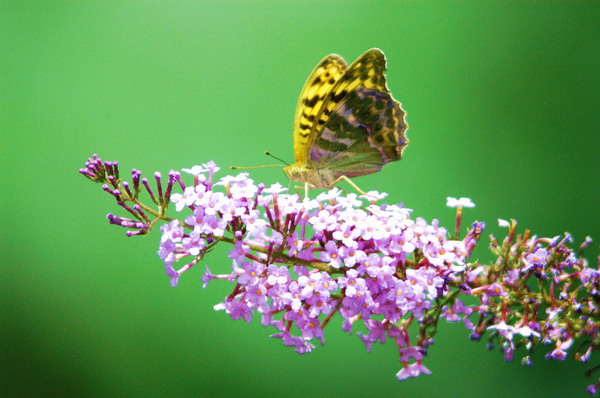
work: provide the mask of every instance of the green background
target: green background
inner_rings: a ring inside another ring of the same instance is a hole
[[[586,396],[584,366],[571,360],[565,363],[545,361],[542,346],[531,370],[519,366],[520,352],[513,363],[504,363],[501,353],[486,351],[484,342],[472,343],[462,325],[444,323],[425,363],[434,374],[398,383],[394,375],[401,368],[393,345],[377,346],[368,354],[359,338],[341,333],[338,320],[326,332],[327,345],[301,357],[285,346],[256,320],[249,325],[211,309],[229,292],[230,284],[215,282],[204,291],[200,285],[201,265],[185,275],[176,289],[170,287],[157,254],[158,233],[145,238],[125,238],[123,229],[108,225],[104,214],[119,211],[109,196],[76,172],[92,153],[120,162],[123,174],[135,167],[149,175],[214,160],[221,166],[273,163],[261,153],[266,150],[292,161],[292,121],[298,95],[310,71],[322,57],[335,51],[351,61],[370,47],[380,47],[388,57],[388,86],[407,111],[410,144],[402,161],[386,166],[382,172],[355,180],[364,189],[390,192],[389,202],[403,202],[419,216],[453,227],[453,212],[445,207],[446,196],[469,196],[478,206],[465,212],[465,222],[488,221],[487,233],[501,234],[496,218],[514,218],[540,236],[554,236],[569,230],[579,243],[588,233],[597,239],[587,256],[594,264],[600,235],[599,137],[600,129],[600,2],[430,1],[224,1],[216,2],[182,1],[122,2],[112,1],[4,1],[0,3],[0,87],[2,207],[0,303],[0,395],[5,396],[358,396],[531,397]],[[281,169],[253,170],[256,181],[288,183]],[[231,269],[223,248],[205,261],[215,271]]]

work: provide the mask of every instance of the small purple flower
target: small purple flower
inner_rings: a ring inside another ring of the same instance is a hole
[[[337,221],[335,216],[331,214],[326,210],[320,210],[317,216],[312,217],[308,220],[315,230],[319,232],[326,230],[332,230],[336,225],[336,221]]]
[[[242,318],[248,323],[252,320],[253,310],[247,304],[247,302],[242,300],[226,300],[226,301],[216,305],[213,308],[218,311],[219,310],[225,310],[228,315],[234,320]]]
[[[360,236],[360,230],[353,227],[350,225],[346,224],[340,227],[342,228],[334,231],[332,235],[335,240],[341,241],[343,245],[348,246],[355,244],[355,240]]]
[[[399,349],[400,357],[399,356],[400,361],[404,362],[408,362],[412,359],[419,361],[423,359],[422,348],[417,346],[407,346],[409,347],[404,347]]]
[[[515,348],[513,343],[514,342],[506,340],[503,347],[504,353],[504,360],[507,362],[511,362],[514,358],[514,354]]]
[[[349,246],[350,247],[343,246],[340,251],[340,254],[343,258],[343,262],[346,267],[354,267],[358,261],[359,263],[365,260],[367,256],[364,251],[358,249],[356,242],[353,242],[353,245]]]
[[[518,282],[519,281],[520,273],[521,275],[519,268],[514,268],[516,269],[508,270],[505,279],[505,281],[510,284],[514,284]]]
[[[364,279],[358,277],[358,273],[355,269],[351,269],[346,272],[346,276],[338,278],[338,283],[340,287],[345,288],[345,295],[348,297],[353,297],[359,294],[363,294],[366,290],[366,283]]]
[[[178,283],[179,273],[173,268],[171,264],[167,263],[165,267],[165,271],[166,275],[170,277],[170,285],[173,287],[177,286]]]
[[[358,332],[358,335],[364,343],[368,352],[370,352],[372,347],[372,343],[379,341],[381,344],[385,343],[386,339],[386,330],[382,322],[377,320],[370,319],[364,322],[365,325],[370,332],[366,335]]]
[[[598,385],[597,384],[587,385],[587,390],[590,395],[597,395],[597,389]]]
[[[329,289],[325,285],[330,286],[327,274],[323,272],[314,272],[307,276],[303,275],[298,278],[298,284],[302,290],[301,293],[301,297],[305,299],[309,299],[313,294],[318,294],[325,293],[328,297],[329,293]],[[327,277],[324,277],[325,274]]]
[[[304,242],[303,241],[299,239],[297,231],[294,231],[291,235],[286,238],[286,243],[288,250],[288,255],[293,256],[299,252],[303,247],[304,246]]]
[[[251,210],[247,213],[242,215],[241,218],[247,229],[250,236],[256,238],[260,238],[264,236],[266,231],[268,227],[268,223],[263,219],[260,218],[260,213],[256,210]]]
[[[323,314],[327,315],[332,311],[331,300],[327,297],[319,295],[313,295],[305,301],[309,305],[308,312],[309,317],[313,318],[317,318],[319,315]]]
[[[218,211],[222,216],[222,218],[225,223],[229,223],[236,218],[240,217],[246,214],[247,208],[242,206],[237,205],[230,201],[223,201],[221,207]]]
[[[547,258],[550,256],[547,250],[543,248],[539,248],[533,253],[527,255],[524,260],[526,265],[522,271],[525,272],[532,268],[537,269],[542,269],[546,264]]]
[[[377,277],[383,273],[383,262],[380,256],[375,253],[371,253],[365,257],[361,263],[357,268],[358,273],[362,275],[366,273],[371,277]]]
[[[418,319],[422,319],[424,311],[432,307],[431,301],[427,300],[423,293],[416,293],[409,303],[408,308],[413,312],[414,316]]]
[[[267,289],[265,285],[259,284],[248,286],[246,288],[246,297],[249,304],[255,307],[264,308],[266,303],[267,297]]]
[[[308,317],[307,318],[297,319],[296,326],[300,329],[302,333],[302,337],[309,340],[313,338],[319,339],[322,345],[324,344],[323,331],[320,325],[318,318]]]
[[[223,236],[226,228],[227,224],[223,219],[218,217],[214,215],[207,215],[204,220],[204,223],[202,227],[202,230],[204,233],[216,236]]]
[[[405,307],[407,302],[411,300],[415,296],[415,292],[412,287],[411,284],[404,280],[397,279],[394,288],[390,292],[390,300],[394,300],[395,303],[400,307]]]
[[[292,346],[296,347],[296,352],[300,354],[309,353],[316,347],[310,343],[308,339],[291,335],[289,331],[284,332],[272,335],[271,337],[276,338],[281,338],[284,345],[288,346]]]
[[[344,208],[349,208],[358,207],[362,205],[361,201],[357,199],[357,195],[353,193],[349,194],[345,195],[347,196],[340,196],[336,197],[336,202]]]
[[[246,261],[242,264],[240,269],[238,269],[239,276],[237,281],[242,285],[257,285],[260,281],[261,275],[265,267],[262,263]]]
[[[396,374],[397,380],[404,380],[411,377],[416,377],[422,374],[429,375],[432,373],[420,362],[422,361],[417,361],[417,362],[407,365]]]
[[[585,268],[581,271],[580,276],[580,278],[582,283],[587,285],[591,280],[591,283],[597,283],[598,280],[600,280],[600,271],[590,268]]]
[[[584,363],[590,362],[589,361],[590,357],[593,350],[593,348],[591,345],[586,351],[586,352],[578,357],[578,360]]]
[[[175,261],[175,257],[174,253],[177,247],[177,243],[181,242],[183,235],[183,228],[179,224],[179,223],[176,219],[168,224],[162,224],[161,229],[162,234],[158,252],[160,258],[164,260],[166,263],[171,264]]]
[[[299,311],[303,304],[303,299],[301,295],[302,288],[299,286],[298,282],[294,280],[289,283],[288,288],[288,292],[282,294],[282,300],[283,304],[287,305],[291,308],[293,312]]]
[[[572,345],[573,341],[572,339],[568,339],[562,343],[559,339],[554,350],[546,355],[546,359],[552,359],[564,361],[567,355],[567,351],[569,350]]]
[[[343,259],[340,255],[339,249],[334,241],[330,241],[325,244],[325,250],[327,251],[321,253],[321,260],[328,262],[332,267],[337,268],[341,268],[343,264]]]
[[[493,283],[493,284],[482,286],[478,288],[472,290],[471,293],[476,295],[480,293],[485,300],[490,297],[503,296],[507,296],[508,294],[501,285],[497,283]]]
[[[394,252],[399,253],[411,253],[416,249],[415,242],[415,231],[411,228],[407,228],[399,235],[393,235],[390,240],[390,247]]]
[[[464,315],[465,319],[472,314],[473,310],[469,307],[464,305],[460,299],[457,299],[451,308],[447,308],[444,314],[445,319],[450,322],[455,322],[463,320],[460,315]]]
[[[202,165],[210,175],[212,175],[220,170],[220,169],[213,160],[210,161]]]
[[[203,283],[203,288],[206,288],[209,282],[213,279],[214,279],[214,275],[211,272],[208,266],[206,266],[205,272],[201,279]]]
[[[202,250],[206,247],[206,243],[201,234],[198,230],[194,229],[188,236],[182,239],[182,245],[184,249],[186,249],[189,255],[195,256],[199,255]]]
[[[288,268],[284,266],[280,267],[274,264],[270,264],[268,268],[268,272],[267,283],[270,285],[287,285],[289,278],[289,273]]]
[[[250,245],[241,240],[237,240],[234,244],[234,248],[230,250],[228,257],[233,260],[234,260],[235,264],[240,264],[246,260],[246,256],[250,250]]]

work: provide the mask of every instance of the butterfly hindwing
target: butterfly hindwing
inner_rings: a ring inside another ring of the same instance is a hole
[[[382,51],[378,49],[370,49],[349,66],[338,80],[324,99],[318,112],[315,121],[312,123],[311,136],[316,136],[324,127],[330,115],[333,111],[347,95],[355,89],[361,86],[377,89],[383,92],[389,92],[386,83],[384,72],[386,69],[386,62],[385,57]]]
[[[329,116],[327,124],[321,133],[317,135],[310,149],[310,161],[318,167],[331,170],[333,178],[337,178],[341,176],[352,177],[369,174],[379,171],[385,164],[400,159],[402,151],[408,142],[404,134],[406,127],[404,120],[404,113],[389,92],[382,92],[376,89],[368,89],[364,87],[358,87],[352,91],[343,99]]]
[[[308,153],[312,139],[310,138],[311,131],[318,112],[321,107],[324,100],[335,83],[342,75],[347,65],[343,58],[335,54],[331,54],[324,58],[313,71],[305,84],[300,96],[297,106],[294,124],[294,152],[296,161],[305,162],[308,160]]]

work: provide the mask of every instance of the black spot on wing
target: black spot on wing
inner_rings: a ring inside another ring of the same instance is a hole
[[[335,103],[339,103],[348,93],[346,90],[343,90],[338,93],[333,95],[332,94],[331,101]]]
[[[317,104],[320,98],[318,97],[320,96],[315,96],[311,98],[306,98],[304,101],[305,106],[313,108],[311,107],[313,107]]]
[[[404,114],[398,103],[394,101],[390,94],[376,89],[368,89],[364,87],[358,87],[347,95],[330,118],[326,128],[336,133],[335,137],[341,139],[352,139],[357,146],[361,142],[379,151],[382,155],[383,164],[400,159],[402,149],[408,144],[404,133],[406,126],[403,120]],[[342,115],[348,115],[350,112],[351,116],[346,117]]]

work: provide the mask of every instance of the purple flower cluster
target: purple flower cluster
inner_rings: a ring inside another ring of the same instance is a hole
[[[599,300],[600,276],[598,269],[591,268],[581,254],[582,249],[591,243],[591,238],[586,238],[577,252],[566,245],[574,239],[568,234],[551,238],[537,238],[527,230],[521,235],[516,235],[516,222],[499,221],[500,226],[509,228],[509,234],[500,245],[492,235],[491,251],[498,257],[494,266],[485,267],[469,263],[461,281],[462,292],[476,297],[480,303],[469,307],[464,306],[460,300],[456,300],[452,306],[446,306],[443,316],[449,321],[463,321],[472,332],[471,338],[480,339],[486,331],[490,332],[488,347],[499,346],[504,353],[505,360],[512,360],[517,347],[523,346],[528,350],[521,363],[531,367],[531,355],[540,342],[552,346],[551,351],[546,355],[547,359],[565,360],[575,338],[584,339],[574,356],[579,361],[588,362],[593,348],[600,344]],[[465,239],[468,252],[469,235],[481,227],[476,222]],[[471,321],[472,314],[478,323]]]
[[[250,321],[256,311],[262,315],[262,324],[274,326],[279,331],[272,337],[281,338],[285,345],[293,346],[300,353],[310,352],[315,346],[310,342],[315,338],[324,344],[324,327],[336,312],[344,318],[344,330],[351,332],[356,321],[362,321],[368,333],[359,335],[369,350],[374,342],[384,342],[388,337],[398,345],[404,367],[398,375],[400,379],[428,372],[421,362],[428,341],[411,342],[407,326],[414,320],[420,323],[433,305],[433,300],[443,298],[449,291],[449,282],[465,268],[465,242],[446,239],[447,231],[435,222],[431,224],[420,218],[412,220],[409,209],[391,205],[378,205],[370,201],[376,194],[360,197],[354,194],[344,195],[337,188],[324,193],[311,200],[288,194],[278,183],[268,188],[256,184],[244,173],[213,182],[213,174],[218,168],[210,163],[187,172],[194,174],[195,184],[185,188],[183,194],[172,194],[171,199],[178,211],[189,210],[184,224],[174,221],[163,226],[159,254],[166,264],[166,270],[174,286],[181,274],[191,268],[215,241],[227,240],[234,244],[228,256],[232,261],[231,273],[216,275],[208,270],[203,278],[205,285],[212,279],[225,279],[236,282],[233,292],[214,309],[225,310],[232,318]],[[174,263],[187,257],[192,260],[176,271]],[[216,187],[223,187],[225,192],[217,191]]]
[[[181,187],[185,187],[178,172],[172,170],[169,174],[166,189],[163,190],[161,174],[157,172],[153,175],[156,182],[157,195],[153,190],[146,178],[141,178],[142,173],[136,169],[132,169],[132,187],[128,182],[120,180],[118,162],[103,161],[95,154],[85,162],[85,168],[78,169],[80,173],[87,178],[98,183],[103,183],[102,189],[116,199],[117,204],[129,213],[132,218],[116,216],[108,213],[107,218],[111,224],[130,229],[126,233],[128,237],[147,234],[151,229],[155,222],[159,220],[166,210],[174,184],[177,181]],[[154,203],[159,207],[157,212],[137,200],[140,193],[144,188]],[[157,217],[152,221],[150,216]],[[129,207],[128,202],[134,203]]]
[[[186,185],[178,172],[171,171],[165,187],[159,173],[155,173],[155,190],[134,168],[131,185],[120,179],[118,162],[104,162],[94,154],[80,172],[115,198],[118,205],[129,213],[129,218],[108,214],[109,223],[128,228],[127,236],[147,234],[158,221],[164,221],[158,253],[163,261],[172,286],[176,286],[180,276],[200,262],[206,253],[220,243],[230,244],[231,267],[215,274],[207,268],[202,278],[205,288],[211,280],[226,280],[232,283],[233,291],[214,309],[223,310],[233,318],[250,322],[256,313],[260,313],[262,325],[276,328],[273,336],[302,354],[315,348],[314,339],[324,345],[324,329],[337,313],[344,319],[342,328],[349,333],[355,332],[370,351],[374,343],[395,342],[402,366],[396,377],[400,380],[431,372],[422,364],[429,345],[433,342],[440,319],[464,323],[475,341],[487,336],[489,347],[500,347],[506,360],[512,360],[519,347],[525,347],[526,354],[520,363],[530,367],[532,354],[540,343],[552,346],[546,358],[564,360],[571,348],[576,347],[575,359],[589,362],[592,351],[600,345],[600,272],[582,257],[582,250],[592,242],[587,237],[577,250],[569,247],[574,239],[568,234],[551,238],[538,238],[526,230],[518,235],[516,221],[499,220],[499,226],[508,228],[508,234],[501,244],[492,235],[490,248],[496,259],[492,265],[482,265],[470,258],[486,226],[484,222],[474,222],[462,239],[460,231],[463,209],[475,206],[468,198],[448,198],[447,206],[456,208],[456,223],[452,236],[434,220],[431,224],[420,218],[411,218],[411,210],[396,205],[376,204],[386,195],[375,192],[360,196],[333,189],[311,199],[288,193],[278,184],[268,187],[253,182],[246,173],[214,180],[218,167],[212,162],[182,170],[193,176],[193,185]],[[166,216],[167,208],[172,202],[177,212],[187,212],[180,221]],[[145,191],[156,207],[144,205],[138,198]],[[599,382],[588,387],[590,394],[598,390]],[[420,326],[411,334],[408,327],[415,322]],[[171,193],[179,185],[182,193]]]

